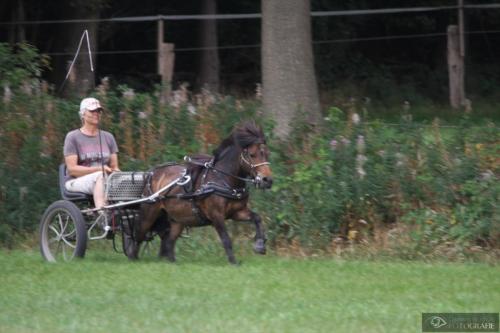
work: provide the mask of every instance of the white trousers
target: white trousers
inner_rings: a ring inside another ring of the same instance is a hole
[[[93,173],[73,179],[68,180],[65,184],[66,189],[71,192],[79,192],[88,194],[92,195],[94,192],[95,185],[98,178],[102,176],[102,171],[98,171]]]

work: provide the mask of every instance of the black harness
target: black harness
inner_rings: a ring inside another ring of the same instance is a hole
[[[205,217],[197,203],[197,200],[212,195],[216,195],[233,200],[245,200],[249,195],[248,187],[236,188],[232,187],[223,180],[222,184],[210,181],[205,183],[205,180],[209,171],[226,175],[245,181],[251,181],[251,179],[244,178],[232,175],[225,172],[214,167],[214,158],[207,160],[198,160],[185,156],[186,163],[202,168],[202,172],[197,172],[196,168],[187,168],[187,172],[186,176],[190,176],[190,181],[182,186],[184,193],[169,195],[168,192],[158,197],[150,203],[155,203],[162,200],[173,198],[184,200],[190,200],[193,213],[200,222],[201,225],[207,225],[211,222]],[[164,167],[172,166],[179,164],[174,162],[170,162],[158,166],[150,170],[146,174],[145,192],[150,194],[153,193],[151,185],[153,175],[155,170]],[[198,177],[202,177],[199,189],[194,189]]]
[[[219,184],[213,182],[209,182],[201,185],[200,188],[192,192],[188,192],[181,194],[176,195],[170,197],[175,197],[181,199],[195,199],[205,197],[212,194],[218,195],[228,199],[237,200],[242,200],[249,196],[248,191],[246,187],[242,188],[232,188],[227,186],[223,186]]]
[[[195,199],[205,197],[212,194],[218,195],[233,200],[243,200],[249,196],[247,187],[239,188],[234,188],[232,187],[224,181],[222,183],[212,182],[204,182],[209,171],[222,174],[246,181],[250,181],[250,179],[234,176],[214,167],[214,159],[212,158],[208,161],[199,161],[186,156],[185,161],[189,164],[195,165],[203,168],[201,183],[200,187],[194,191],[193,187],[197,180],[196,176],[191,175],[191,180],[189,188],[184,187],[185,193],[173,196],[182,199]]]

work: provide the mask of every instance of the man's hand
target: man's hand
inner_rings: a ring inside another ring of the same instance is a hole
[[[110,174],[115,171],[107,165],[104,165],[104,171],[107,173],[105,174]]]

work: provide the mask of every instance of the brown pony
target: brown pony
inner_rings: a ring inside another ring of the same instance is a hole
[[[169,164],[153,169],[149,188],[144,192],[154,193],[173,181],[186,170],[192,181],[185,186],[175,186],[161,197],[157,202],[142,204],[141,209],[140,220],[134,227],[132,246],[126,253],[130,259],[137,259],[140,245],[152,230],[157,230],[161,238],[160,256],[175,262],[175,243],[185,227],[195,227],[211,225],[216,229],[231,264],[237,264],[232,247],[232,243],[225,225],[226,218],[238,221],[252,221],[256,228],[254,251],[260,254],[266,254],[264,229],[258,214],[249,209],[246,183],[254,183],[257,187],[265,189],[272,187],[272,175],[268,160],[269,152],[262,129],[253,122],[246,122],[235,127],[229,136],[214,151],[214,157],[203,155],[186,159],[186,164]]]

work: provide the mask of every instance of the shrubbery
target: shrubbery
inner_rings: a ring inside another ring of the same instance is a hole
[[[184,86],[174,92],[168,103],[161,104],[156,94],[139,94],[124,86],[112,90],[105,81],[93,92],[105,106],[104,127],[115,134],[119,143],[121,167],[125,170],[143,170],[166,161],[179,160],[186,154],[194,152],[210,153],[237,122],[247,118],[257,118],[265,128],[272,153],[272,167],[275,180],[272,191],[253,193],[253,205],[262,215],[267,226],[270,242],[277,248],[335,251],[356,243],[371,245],[403,257],[410,258],[442,254],[449,256],[462,255],[481,249],[498,249],[500,236],[499,183],[500,132],[494,123],[471,124],[465,116],[457,126],[443,127],[437,119],[430,123],[412,121],[410,111],[405,112],[398,123],[388,124],[374,118],[367,109],[359,108],[354,103],[345,110],[333,107],[327,111],[322,128],[311,128],[301,119],[296,119],[292,135],[287,142],[280,142],[272,136],[272,123],[262,118],[259,100],[243,101],[231,97],[215,96],[207,92],[193,96]],[[79,126],[77,111],[79,100],[61,100],[50,95],[36,77],[37,70],[20,71],[5,61],[0,66],[6,86],[0,110],[0,244],[13,247],[17,238],[35,231],[42,212],[51,202],[58,199],[57,165],[62,162],[62,145],[66,132]],[[19,48],[20,52],[31,54],[32,50]]]
[[[440,126],[438,119],[431,124],[414,123],[409,115],[404,116],[399,124],[385,124],[377,121],[365,123],[355,111],[343,112],[337,108],[330,108],[326,126],[316,135],[301,131],[296,133],[294,149],[287,148],[273,164],[278,164],[281,175],[265,201],[259,202],[269,217],[270,235],[279,242],[285,240],[291,245],[296,238],[302,245],[333,250],[353,242],[369,243],[383,249],[396,249],[406,257],[412,257],[454,253],[462,255],[471,249],[486,248],[498,248],[500,236],[500,212],[498,206],[500,193],[498,153],[500,148],[498,128],[490,122],[480,126],[470,125],[466,117],[458,126]],[[399,235],[398,238],[389,239],[380,233]]]

